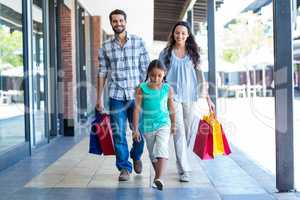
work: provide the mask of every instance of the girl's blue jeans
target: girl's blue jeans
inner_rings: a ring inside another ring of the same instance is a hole
[[[132,170],[132,164],[129,160],[129,153],[127,141],[126,137],[127,119],[129,123],[131,129],[132,128],[133,116],[134,108],[135,104],[134,100],[117,100],[110,97],[109,104],[110,112],[111,124],[113,135],[114,144],[116,155],[116,166],[119,170],[123,169],[127,169],[131,174]],[[130,151],[130,157],[134,160],[140,160],[143,152],[144,146],[144,140],[141,136],[142,140],[139,142],[133,141],[132,147]],[[140,120],[141,122],[141,117]]]

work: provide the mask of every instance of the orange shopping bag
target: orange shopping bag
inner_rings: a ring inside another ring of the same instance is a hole
[[[210,113],[209,115],[205,115],[203,118],[203,120],[207,122],[211,127],[212,128],[213,142],[213,154],[214,156],[219,155],[229,155],[231,152],[228,142],[223,129],[221,125],[217,119],[216,118],[214,113]]]

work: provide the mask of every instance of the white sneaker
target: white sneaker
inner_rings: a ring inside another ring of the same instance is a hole
[[[164,184],[162,180],[160,179],[155,179],[152,186],[153,187],[159,190],[163,190]]]
[[[190,177],[188,173],[186,172],[182,173],[179,175],[179,181],[182,182],[189,182],[190,181]]]
[[[153,181],[152,185],[153,186],[151,187],[156,189],[157,187],[155,183]]]

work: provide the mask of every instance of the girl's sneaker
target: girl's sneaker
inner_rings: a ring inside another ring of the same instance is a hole
[[[163,190],[164,184],[162,180],[160,179],[155,179],[153,183],[152,187],[157,188],[159,190]]]

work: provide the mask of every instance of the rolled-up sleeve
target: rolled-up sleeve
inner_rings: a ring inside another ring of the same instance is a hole
[[[145,80],[148,66],[150,61],[148,53],[145,46],[145,44],[141,39],[141,51],[139,61],[139,74],[140,72],[139,76],[140,82],[146,81]]]
[[[108,72],[108,66],[109,62],[108,57],[107,57],[104,49],[102,48],[100,48],[98,54],[99,63],[99,67],[98,76],[101,77],[106,77]]]

